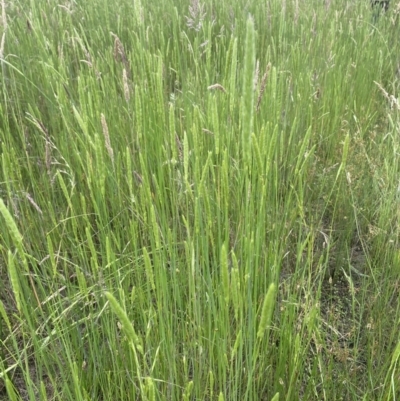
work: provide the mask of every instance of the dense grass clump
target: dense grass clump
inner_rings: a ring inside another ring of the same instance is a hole
[[[0,400],[241,400],[394,400],[400,397],[400,313],[399,172],[400,131],[398,11],[394,6],[377,18],[368,2],[291,0],[218,2],[194,0],[137,1],[31,2],[1,2],[0,169]]]

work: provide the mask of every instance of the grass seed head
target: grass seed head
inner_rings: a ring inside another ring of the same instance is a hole
[[[118,36],[112,33],[111,33],[114,38],[114,46],[113,55],[115,60],[123,63],[126,69],[128,69],[129,64],[128,63],[128,59],[124,49],[124,47],[121,41]]]
[[[216,83],[216,84],[211,85],[206,89],[211,90],[219,90],[225,93],[226,93],[226,91],[224,87],[220,84]]]
[[[105,145],[108,153],[112,161],[113,164],[114,162],[114,154],[113,150],[111,146],[110,138],[107,123],[105,117],[103,113],[101,113],[101,122],[103,133],[105,140]]]
[[[259,95],[257,100],[257,104],[256,108],[257,112],[259,111],[260,107],[260,106],[265,89],[267,80],[268,78],[269,72],[271,68],[271,63],[269,62],[266,68],[266,70],[262,78],[261,83]]]
[[[203,25],[203,22],[207,13],[204,10],[205,3],[200,3],[200,1],[198,0],[191,0],[189,7],[189,16],[186,16],[186,24],[188,28],[193,29],[196,31],[200,31]]]
[[[269,287],[263,303],[260,322],[259,327],[257,334],[257,338],[263,338],[265,331],[269,325],[272,317],[272,313],[274,309],[275,303],[275,297],[276,287],[274,283],[271,283]]]

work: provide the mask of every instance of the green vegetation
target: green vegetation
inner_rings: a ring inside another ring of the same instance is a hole
[[[399,235],[400,69],[399,16],[395,7],[375,19],[368,1],[291,0],[216,2],[211,0],[115,1],[2,1],[0,54],[0,400],[120,401],[131,400],[308,400],[395,400],[400,398],[400,244]]]

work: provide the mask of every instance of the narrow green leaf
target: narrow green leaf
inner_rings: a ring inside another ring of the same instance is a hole
[[[9,398],[10,401],[18,401],[18,397],[15,389],[14,386],[8,377],[6,377],[5,381],[7,394]]]
[[[273,397],[271,401],[279,401],[279,393],[280,392],[276,393],[274,397]]]

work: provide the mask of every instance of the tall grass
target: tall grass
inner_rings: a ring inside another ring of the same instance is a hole
[[[379,400],[390,401],[400,397],[399,346],[399,166],[399,77],[398,14],[394,8],[375,21],[367,2],[294,0],[262,2],[165,1],[161,3],[95,0],[79,3],[48,0],[40,2],[15,1],[3,4],[0,103],[0,400]]]

